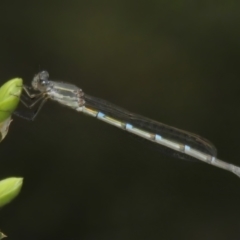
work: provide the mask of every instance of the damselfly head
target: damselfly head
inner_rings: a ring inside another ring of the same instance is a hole
[[[45,91],[49,84],[49,73],[46,71],[42,71],[40,72],[34,76],[33,80],[32,81],[32,86],[34,90],[37,90],[43,92],[41,91]]]

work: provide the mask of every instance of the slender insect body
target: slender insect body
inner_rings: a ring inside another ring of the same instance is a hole
[[[77,111],[95,117],[100,120],[133,134],[150,141],[157,145],[161,151],[169,155],[182,159],[196,159],[234,173],[240,177],[240,168],[236,166],[223,161],[216,158],[216,148],[211,142],[195,134],[163,124],[130,112],[101,99],[96,98],[85,94],[81,89],[74,85],[67,83],[57,82],[50,80],[48,72],[43,71],[34,76],[32,83],[33,89],[39,91],[40,96],[36,101],[43,99],[34,117],[35,117],[48,98],[58,102],[63,105],[72,108]],[[27,94],[31,96],[28,91],[24,88]]]

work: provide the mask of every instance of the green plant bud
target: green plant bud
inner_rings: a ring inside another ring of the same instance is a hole
[[[0,181],[0,207],[1,207],[13,200],[19,193],[21,189],[23,182],[23,178],[15,177],[11,177]]]
[[[11,116],[12,112],[14,112],[18,105],[20,100],[20,97],[22,90],[23,83],[21,78],[15,78],[10,80],[4,84],[2,86],[0,89],[0,123],[4,122],[7,119]]]

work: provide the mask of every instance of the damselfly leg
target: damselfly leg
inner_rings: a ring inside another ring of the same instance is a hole
[[[31,90],[32,88],[27,86],[23,86],[23,89],[26,94],[27,95],[21,95],[20,100],[23,105],[29,109],[31,109],[35,106],[40,102],[40,103],[37,108],[33,111],[31,111],[31,115],[30,116],[25,114],[24,113],[15,111],[14,114],[15,115],[22,118],[32,121],[34,120],[40,111],[45,102],[47,101],[48,97],[45,92],[36,93],[32,93],[28,90]],[[26,102],[30,100],[30,103]]]

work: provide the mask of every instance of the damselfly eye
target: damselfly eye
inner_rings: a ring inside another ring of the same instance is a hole
[[[42,86],[46,85],[46,81],[44,80],[40,80],[40,82],[39,82]]]
[[[39,79],[45,81],[43,80],[48,80],[49,78],[49,73],[47,71],[43,71],[39,73]]]
[[[35,75],[33,79],[32,84],[33,89],[40,91],[45,91],[47,86],[48,86],[49,82],[49,75],[47,71],[43,71]]]

